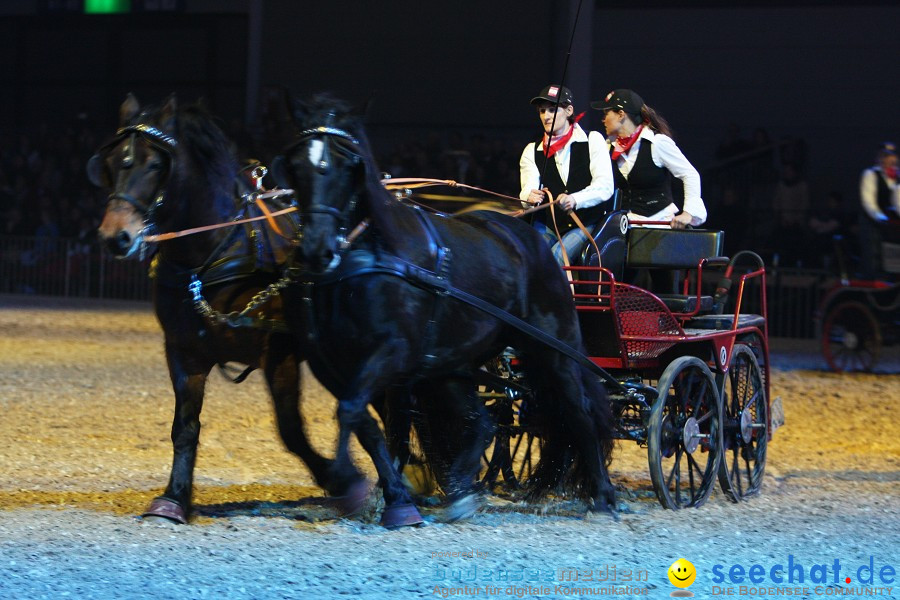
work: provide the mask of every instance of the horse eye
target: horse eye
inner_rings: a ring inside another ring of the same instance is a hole
[[[148,170],[153,171],[159,171],[163,169],[163,166],[162,161],[156,160],[152,161],[148,164]]]

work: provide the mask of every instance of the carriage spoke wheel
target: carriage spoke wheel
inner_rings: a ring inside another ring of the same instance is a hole
[[[832,370],[840,372],[855,371],[871,371],[877,363],[882,346],[881,332],[877,321],[869,307],[857,300],[837,303],[827,312],[823,328],[822,343],[823,354],[827,363]]]
[[[706,501],[714,486],[720,458],[721,440],[720,418],[721,412],[721,399],[713,376],[708,366],[697,358],[684,355],[668,365],[658,382],[658,395],[651,409],[648,431],[648,453],[651,479],[658,499],[665,508],[674,509],[700,506]]]
[[[528,400],[530,393],[499,358],[496,365],[490,365],[488,370],[495,376],[492,381],[480,386],[479,392],[496,424],[496,431],[493,441],[485,450],[482,456],[482,471],[481,480],[487,489],[510,493],[521,489],[523,485],[531,476],[539,461],[541,440],[534,426],[528,423]]]
[[[758,492],[761,486],[765,467],[768,436],[768,405],[762,373],[755,355],[750,348],[742,344],[736,344],[733,349],[723,393],[723,455],[719,470],[719,480],[721,488],[732,501],[737,502]]]

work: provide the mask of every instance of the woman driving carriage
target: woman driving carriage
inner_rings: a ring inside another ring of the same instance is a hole
[[[520,158],[521,199],[524,206],[539,205],[548,199],[545,190],[549,191],[562,209],[556,211],[544,210],[535,212],[534,225],[548,241],[558,262],[564,264],[562,245],[567,256],[577,256],[588,239],[570,215],[573,211],[590,232],[606,211],[605,202],[613,196],[614,188],[612,168],[603,138],[598,132],[586,133],[577,123],[584,113],[575,116],[572,93],[568,88],[556,85],[547,85],[530,102],[536,109],[545,133],[541,141],[528,143]],[[554,215],[560,237],[558,240],[553,221]]]
[[[672,229],[682,229],[688,226],[699,226],[707,220],[707,210],[702,199],[699,173],[685,157],[672,138],[668,123],[654,110],[645,104],[639,95],[629,89],[617,89],[608,93],[603,100],[591,103],[592,108],[603,111],[603,121],[610,144],[610,152],[616,186],[622,193],[623,207],[629,211],[629,218],[652,221],[669,221]],[[680,213],[673,199],[668,172],[682,181],[684,192],[684,208]]]

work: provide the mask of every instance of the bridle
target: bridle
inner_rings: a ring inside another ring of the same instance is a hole
[[[284,156],[291,156],[296,154],[299,146],[310,140],[320,139],[323,144],[319,161],[315,166],[316,171],[321,175],[326,175],[333,167],[331,156],[332,146],[338,152],[348,158],[353,164],[357,164],[363,160],[363,156],[358,149],[361,145],[359,140],[348,131],[330,126],[335,114],[331,111],[328,115],[326,125],[310,128],[300,131],[297,135],[297,140],[285,150]],[[310,199],[310,204],[300,212],[301,229],[307,220],[303,216],[315,214],[326,214],[335,218],[338,222],[337,242],[340,248],[345,248],[347,244],[348,221],[355,210],[359,196],[355,193],[342,209],[317,202],[315,197]]]
[[[175,153],[179,142],[173,137],[148,124],[139,123],[118,129],[113,140],[102,147],[89,159],[87,169],[89,178],[93,184],[99,187],[111,187],[115,184],[105,171],[104,155],[112,150],[125,140],[121,153],[120,169],[126,170],[134,167],[136,139],[139,137],[164,154],[168,160],[167,177],[160,184],[152,202],[146,203],[123,191],[114,188],[107,201],[119,200],[126,202],[135,208],[142,216],[146,228],[152,227],[154,213],[164,203],[165,190],[175,167]]]

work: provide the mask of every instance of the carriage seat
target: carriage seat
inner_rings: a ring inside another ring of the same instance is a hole
[[[601,266],[610,270],[617,281],[621,280],[625,263],[626,249],[626,234],[628,230],[628,223],[625,210],[619,210],[607,214],[599,224],[593,235],[593,238],[601,254],[598,256],[593,244],[588,243],[582,253],[580,265],[595,267]]]
[[[724,232],[719,230],[687,229],[679,230],[656,228],[633,228],[628,231],[626,266],[630,268],[646,269],[681,270],[696,270],[701,260],[705,258],[721,257],[724,241]],[[712,296],[700,295],[698,308],[698,297],[696,293],[688,295],[666,293],[657,295],[673,313],[710,312],[715,304]]]

